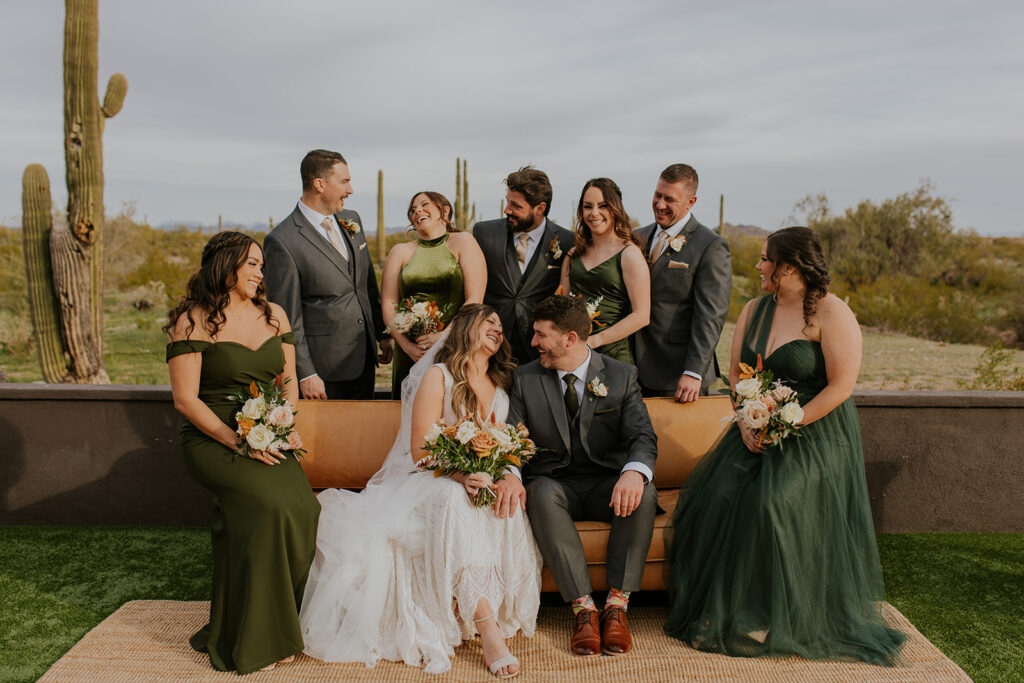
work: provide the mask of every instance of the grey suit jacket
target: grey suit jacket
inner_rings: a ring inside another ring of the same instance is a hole
[[[519,270],[511,231],[507,228],[505,218],[475,223],[473,233],[485,257],[488,276],[484,302],[497,310],[514,355],[521,363],[536,358],[537,354],[530,345],[532,337],[532,310],[541,300],[554,293],[558,286],[563,258],[575,242],[573,233],[548,220],[532,258],[521,277]],[[552,239],[557,239],[562,254],[556,258],[551,249]]]
[[[641,462],[654,472],[657,453],[657,439],[642,397],[635,366],[615,360],[593,351],[584,385],[598,377],[607,388],[607,395],[599,398],[586,387],[580,414],[580,437],[590,459],[600,465],[619,471],[629,462]],[[537,360],[516,368],[510,395],[509,424],[523,422],[530,431],[530,435],[538,447],[537,454],[523,468],[524,478],[548,475],[570,463],[572,459],[569,425],[563,398],[562,383],[554,370],[543,368]]]
[[[674,390],[684,369],[700,374],[704,391],[718,376],[718,367],[715,352],[729,308],[732,283],[731,260],[728,243],[721,237],[703,225],[691,214],[680,234],[686,238],[686,243],[677,253],[668,247],[651,267],[651,306],[650,323],[635,334],[635,345],[640,381],[647,388],[659,390]],[[634,231],[647,253],[657,224],[652,224]]]
[[[379,289],[359,215],[346,209],[335,216],[339,223],[343,219],[353,220],[361,227],[355,236],[342,227],[341,232],[349,248],[351,267],[317,229],[309,223],[296,205],[295,210],[266,236],[263,244],[265,265],[264,274],[268,298],[284,308],[295,335],[297,375],[300,379],[315,374],[325,381],[343,381],[355,379],[370,365],[376,365],[376,341],[384,336]]]

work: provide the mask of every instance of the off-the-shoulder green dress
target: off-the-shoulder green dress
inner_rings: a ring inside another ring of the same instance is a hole
[[[298,461],[291,455],[273,467],[249,458],[235,457],[230,449],[207,436],[186,420],[179,433],[180,448],[189,473],[211,493],[214,509],[211,527],[213,564],[210,622],[189,639],[194,650],[208,653],[213,668],[247,674],[303,650],[298,614],[309,569],[314,556],[320,506]],[[234,415],[241,406],[229,396],[254,381],[270,382],[284,370],[283,343],[295,344],[291,332],[271,337],[256,350],[234,342],[175,341],[167,346],[167,360],[184,353],[202,354],[199,397],[228,427],[237,428]]]

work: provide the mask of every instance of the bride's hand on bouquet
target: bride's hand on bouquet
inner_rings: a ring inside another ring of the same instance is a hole
[[[492,488],[494,484],[492,477],[488,474],[479,472],[464,475],[462,483],[467,493],[471,499],[476,497],[477,493],[481,490],[487,488]]]
[[[759,443],[758,436],[751,428],[741,421],[738,421],[738,427],[740,430],[743,442],[749,451],[756,453],[763,454],[765,444]]]

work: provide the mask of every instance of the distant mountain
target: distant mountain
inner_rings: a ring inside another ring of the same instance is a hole
[[[739,235],[763,238],[770,234],[770,231],[765,230],[759,226],[742,224],[736,225],[725,222],[724,229],[727,236]]]

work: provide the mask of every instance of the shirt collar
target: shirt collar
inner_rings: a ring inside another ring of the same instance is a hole
[[[670,240],[679,235],[689,220],[691,214],[688,211],[680,220],[668,228],[662,228],[659,225],[659,229],[664,229],[667,235]],[[657,230],[654,235],[657,236]]]
[[[570,372],[577,378],[577,380],[584,381],[591,359],[591,351],[588,347],[588,353],[585,359],[581,365]],[[556,370],[560,381],[571,371]]]
[[[307,206],[300,199],[298,203],[298,208],[303,215],[313,226],[319,230],[323,230],[322,221],[329,216],[322,214]],[[336,225],[336,221],[331,215],[332,222]]]

